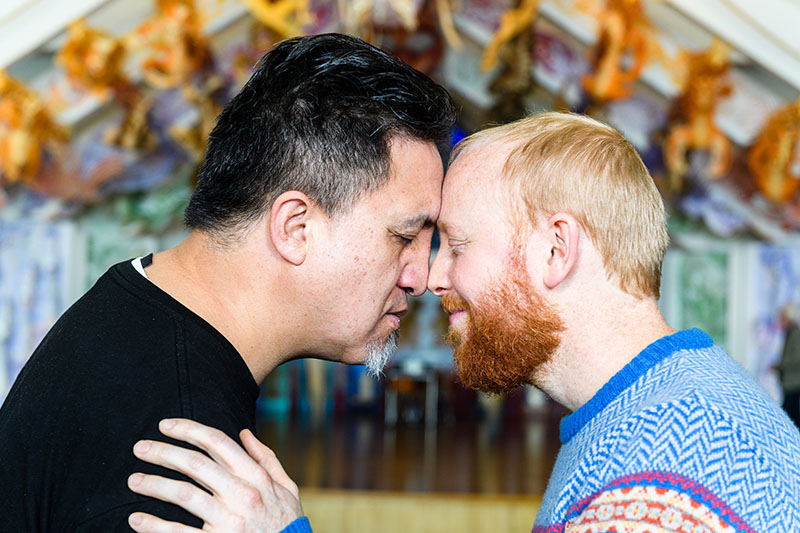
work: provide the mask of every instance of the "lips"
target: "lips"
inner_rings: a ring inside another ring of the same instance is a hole
[[[408,307],[387,312],[385,315],[393,326],[393,329],[399,329],[400,325],[400,321],[401,317],[405,315],[408,311]]]
[[[463,309],[455,309],[457,310],[450,311],[449,314],[449,319],[450,325],[467,311]]]
[[[401,310],[394,312],[389,312],[385,315],[389,320],[393,327],[393,329],[399,329],[400,325],[400,319],[407,311],[407,309]]]

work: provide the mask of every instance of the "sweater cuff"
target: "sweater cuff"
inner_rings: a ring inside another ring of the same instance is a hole
[[[312,533],[310,523],[307,517],[304,516],[297,519],[282,529],[280,533]]]

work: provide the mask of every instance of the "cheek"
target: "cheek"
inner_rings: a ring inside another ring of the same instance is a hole
[[[385,251],[376,246],[372,241],[366,241],[350,245],[348,250],[343,248],[339,251],[343,256],[346,254],[347,259],[346,261],[349,273],[357,284],[366,283],[368,279],[373,282],[377,276],[377,273],[384,269],[386,261],[385,256]]]
[[[374,260],[371,264],[370,274],[375,283],[382,287],[396,284],[406,260],[403,250],[398,246],[391,246],[393,247],[384,248],[375,252]]]
[[[448,274],[454,289],[459,292],[466,290],[468,286],[470,277],[469,272],[470,271],[468,262],[459,256],[455,256],[452,260],[449,266],[450,266]]]
[[[360,321],[373,318],[381,313],[387,300],[391,299],[397,286],[399,277],[398,262],[394,260],[374,256],[370,257],[359,257],[349,274],[346,287],[342,287],[343,298],[340,302],[345,314],[350,313]]]
[[[454,289],[459,295],[471,304],[477,296],[481,294],[483,290],[491,281],[491,276],[486,272],[485,268],[481,268],[477,265],[463,264],[453,266],[451,276],[452,284]]]

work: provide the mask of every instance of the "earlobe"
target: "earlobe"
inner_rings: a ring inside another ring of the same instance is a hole
[[[313,207],[313,202],[304,194],[298,191],[289,191],[280,195],[273,203],[269,219],[269,231],[272,244],[279,255],[293,265],[299,265],[303,263],[307,254],[309,242],[309,224],[310,212]]]
[[[574,267],[577,261],[580,235],[580,227],[574,217],[565,213],[557,213],[549,218],[546,225],[550,248],[550,255],[545,266],[543,283],[550,289],[554,288],[566,279]]]

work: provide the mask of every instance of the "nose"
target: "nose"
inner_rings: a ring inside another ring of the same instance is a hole
[[[419,296],[425,293],[430,259],[430,242],[429,244],[417,246],[412,255],[403,267],[398,280],[398,286],[407,293],[413,296]]]
[[[440,248],[437,252],[429,271],[427,286],[430,291],[437,296],[441,297],[445,292],[451,288],[447,270],[448,259],[446,250]]]

